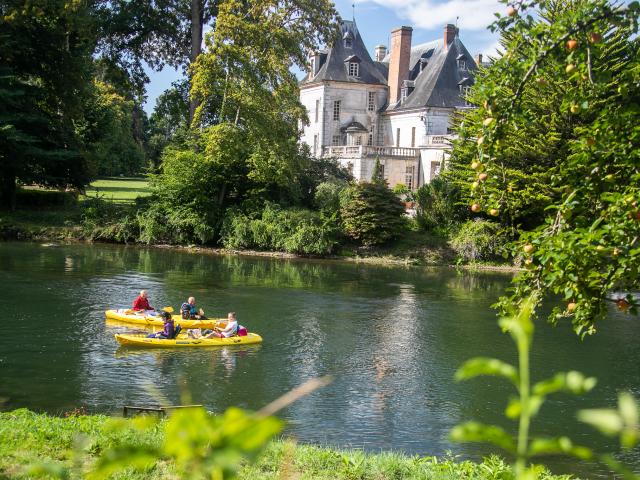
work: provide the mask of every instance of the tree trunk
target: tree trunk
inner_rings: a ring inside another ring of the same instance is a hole
[[[191,48],[190,63],[193,64],[201,52],[201,48],[203,36],[204,12],[204,0],[191,0]],[[189,122],[191,123],[199,103],[196,99],[190,97]]]

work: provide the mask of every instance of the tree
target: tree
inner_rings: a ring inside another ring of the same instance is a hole
[[[405,227],[404,208],[397,196],[389,189],[385,183],[375,182],[370,183],[366,182],[353,185],[344,191],[341,200],[341,216],[345,233],[351,238],[367,246],[382,244],[400,235]]]
[[[549,194],[537,228],[522,235],[516,249],[525,256],[526,271],[517,277],[511,296],[501,299],[500,306],[503,312],[513,311],[532,295],[535,306],[549,294],[560,294],[566,302],[564,308],[556,307],[550,318],[554,321],[564,317],[570,317],[578,334],[594,333],[595,321],[605,316],[607,301],[612,300],[623,310],[635,311],[634,299],[628,294],[611,295],[612,291],[623,292],[638,288],[640,263],[640,213],[638,206],[640,195],[640,109],[640,58],[636,33],[640,4],[635,1],[623,7],[604,0],[575,0],[570,2],[544,1],[517,2],[510,15],[502,17],[491,27],[501,33],[506,53],[496,59],[476,87],[474,97],[479,106],[476,115],[459,131],[467,139],[475,138],[475,170],[487,175],[477,175],[473,201],[486,212],[497,209],[514,219],[518,218],[518,198],[536,185],[523,180],[507,164],[512,145],[530,152],[529,160],[521,163],[534,170],[534,162],[548,162],[547,152],[542,148],[544,125],[548,125],[553,156],[550,175],[541,174]],[[520,127],[534,121],[534,130]],[[464,148],[458,145],[454,155],[458,155]],[[546,102],[549,94],[554,102]]]
[[[4,1],[0,5],[0,115],[0,199],[3,206],[15,208],[16,181],[58,187],[82,187],[88,180],[88,166],[82,154],[82,141],[76,129],[76,122],[82,119],[84,104],[91,94],[91,54],[95,45],[91,30],[90,10],[80,3],[66,5],[60,2],[37,1],[26,4]]]
[[[160,158],[164,149],[178,132],[186,132],[189,126],[189,86],[186,79],[172,83],[172,87],[168,89],[157,98],[154,110],[150,117],[150,131],[148,143],[148,153],[152,165],[159,168]]]

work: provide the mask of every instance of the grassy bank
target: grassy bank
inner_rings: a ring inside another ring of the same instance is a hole
[[[138,213],[140,200],[151,193],[146,178],[106,178],[95,181],[87,188],[86,195],[76,196],[69,192],[51,191],[34,188],[20,189],[18,203],[19,208],[14,212],[0,211],[0,240],[25,240],[45,242],[58,241],[101,241],[121,243],[134,243],[141,240],[140,217]],[[458,256],[445,237],[415,229],[407,229],[400,237],[388,245],[372,247],[360,247],[353,245],[339,245],[335,254],[323,257],[348,261],[376,264],[434,266],[443,266],[455,264]],[[217,254],[230,254],[297,257],[301,255],[277,252],[237,250],[202,247],[194,250],[211,252]],[[470,268],[493,268],[497,265],[484,262]],[[174,244],[173,240],[155,240],[151,243],[165,243]],[[511,266],[502,264],[502,268]]]
[[[22,409],[11,412],[0,413],[0,478],[33,479],[37,471],[55,472],[72,467],[72,478],[78,478],[91,469],[101,453],[111,448],[127,444],[142,447],[156,445],[163,441],[161,428],[141,431],[124,425],[115,430],[109,423],[109,417],[97,416],[73,415],[65,418],[48,416]],[[366,454],[357,450],[340,450],[297,444],[287,440],[279,440],[270,443],[254,464],[245,464],[238,477],[247,480],[290,479],[372,479],[376,480],[399,479],[508,479],[513,478],[509,467],[498,457],[487,458],[481,463],[444,458],[408,456],[398,453]],[[170,459],[161,459],[139,471],[129,469],[113,478],[126,479],[153,479],[176,478],[174,466]],[[541,479],[565,479],[570,478],[542,474]]]

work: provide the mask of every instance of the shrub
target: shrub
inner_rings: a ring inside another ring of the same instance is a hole
[[[426,230],[432,230],[437,228],[448,229],[453,225],[466,217],[466,212],[459,204],[460,194],[452,184],[441,178],[437,177],[429,183],[422,186],[415,192],[414,197],[417,203],[417,210],[416,219],[420,227]]]
[[[451,246],[457,253],[460,259],[467,261],[489,260],[497,258],[500,254],[506,242],[505,238],[498,235],[500,229],[500,225],[490,221],[479,219],[466,221],[451,239]]]
[[[276,205],[267,203],[259,218],[252,218],[238,210],[230,210],[226,217],[222,231],[222,243],[227,248],[251,248],[263,250],[277,250],[291,253],[314,254],[328,254],[333,251],[337,242],[338,231],[333,223],[323,221],[319,213],[301,209],[281,209]]]
[[[344,231],[349,237],[365,245],[374,245],[384,243],[396,237],[405,229],[406,223],[404,215],[404,207],[398,198],[387,186],[384,182],[372,182],[355,184],[345,190],[341,197],[341,213]]]
[[[16,204],[22,207],[39,207],[62,206],[69,206],[74,204],[77,200],[77,194],[78,193],[58,190],[23,189],[22,189],[16,191]]]

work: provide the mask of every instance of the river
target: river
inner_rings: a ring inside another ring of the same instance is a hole
[[[390,450],[433,455],[454,454],[474,458],[491,451],[485,446],[452,444],[446,434],[457,423],[473,419],[514,429],[501,415],[512,389],[500,379],[483,378],[461,383],[453,382],[454,371],[472,356],[493,356],[515,363],[515,347],[499,329],[491,306],[506,289],[512,276],[507,274],[466,272],[447,269],[376,266],[327,261],[219,256],[171,250],[105,245],[44,245],[28,243],[0,243],[0,295],[5,327],[0,342],[0,409],[7,410],[22,407],[59,414],[81,407],[92,413],[120,414],[124,405],[150,406],[160,402],[201,404],[218,413],[232,405],[256,410],[308,379],[329,374],[335,379],[331,385],[296,402],[279,415],[287,421],[287,433],[303,442],[376,451]],[[585,397],[555,396],[546,403],[532,427],[535,435],[568,435],[577,443],[617,452],[616,442],[577,422],[575,412],[580,408],[615,406],[619,390],[630,390],[640,398],[640,319],[612,310],[596,335],[581,341],[565,323],[554,328],[539,320],[534,341],[532,364],[534,381],[545,378],[557,371],[575,369],[598,378],[598,387]],[[240,323],[263,336],[263,345],[214,349],[144,351],[119,348],[112,334],[124,329],[105,324],[104,309],[128,306],[141,288],[147,289],[153,306],[178,306],[191,294],[210,316],[223,316],[235,310]],[[565,458],[543,459],[556,472],[573,472],[589,478],[610,476],[606,468]],[[640,452],[618,454],[619,458],[640,469]]]

